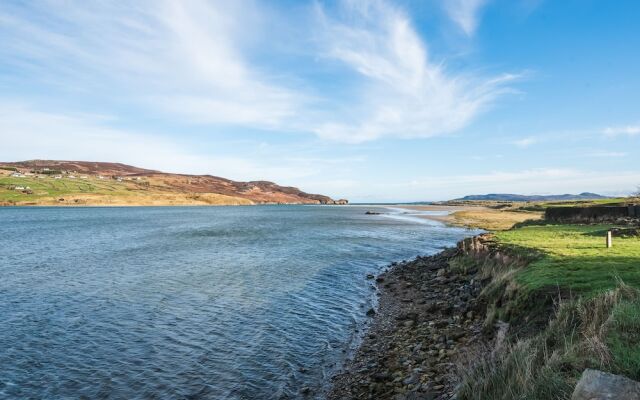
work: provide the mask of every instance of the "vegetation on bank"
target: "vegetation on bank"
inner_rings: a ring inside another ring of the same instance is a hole
[[[516,278],[518,283],[529,291],[558,287],[577,294],[590,296],[615,287],[618,279],[633,287],[640,287],[640,237],[614,237],[614,247],[606,248],[605,242],[606,232],[614,226],[598,224],[600,225],[533,225],[495,233],[495,238],[499,244],[509,249],[512,253],[517,254],[524,249],[534,249],[543,256],[532,262],[518,273]]]
[[[453,224],[459,226],[463,226],[475,228],[479,228],[491,231],[497,231],[509,229],[516,224],[529,220],[536,220],[541,218],[543,214],[539,212],[501,210],[487,207],[478,207],[453,213]]]
[[[640,380],[640,237],[633,234],[622,237],[614,237],[612,249],[605,246],[605,234],[614,224],[580,225],[552,225],[537,221],[511,229],[494,231],[490,236],[493,255],[484,259],[462,256],[451,263],[453,268],[467,268],[478,265],[488,283],[483,290],[482,297],[487,306],[485,326],[489,332],[498,319],[511,323],[509,341],[505,348],[471,368],[462,385],[459,399],[569,399],[579,376],[585,368],[595,368]]]
[[[107,177],[100,179],[93,176],[70,178],[66,176],[56,179],[53,175],[42,178],[35,176],[12,177],[7,174],[0,174],[0,205],[126,205],[183,205],[187,204],[200,205],[248,205],[254,203],[248,199],[214,193],[181,193],[170,190],[163,186],[162,180],[153,178],[141,179],[118,180]]]

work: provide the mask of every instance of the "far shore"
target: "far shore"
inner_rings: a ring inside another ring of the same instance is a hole
[[[377,208],[389,208],[404,209],[408,211],[417,211],[434,212],[434,214],[416,214],[415,217],[436,221],[449,225],[471,228],[478,228],[488,230],[502,230],[511,228],[513,225],[529,219],[537,219],[542,217],[543,213],[517,210],[502,210],[480,205],[427,205],[387,204],[373,204],[367,205],[363,204],[358,206]]]
[[[446,212],[446,214],[417,214],[414,216],[421,218],[441,222],[450,225],[457,225],[455,213],[463,211],[468,211],[472,210],[477,211],[487,210],[487,207],[479,206],[458,206],[436,205],[417,205],[395,204],[372,204],[368,205],[365,204],[357,206],[376,208],[389,208],[404,209],[409,211]]]

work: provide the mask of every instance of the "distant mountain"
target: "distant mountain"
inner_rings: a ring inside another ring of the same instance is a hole
[[[210,175],[192,175],[168,173],[140,168],[118,163],[74,161],[32,160],[19,162],[0,162],[0,203],[9,204],[36,204],[127,205],[235,204],[345,204],[346,200],[335,201],[328,196],[306,193],[295,187],[281,186],[273,182],[263,181],[240,182]]]
[[[521,202],[544,201],[566,201],[587,200],[604,199],[608,197],[594,193],[584,192],[579,194],[544,195],[530,195],[508,194],[497,194],[475,195],[470,195],[454,200],[461,201],[504,201]]]

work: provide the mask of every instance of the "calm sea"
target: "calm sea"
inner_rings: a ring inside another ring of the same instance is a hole
[[[321,398],[329,377],[339,367],[356,343],[368,310],[375,302],[375,288],[365,275],[378,272],[391,262],[435,252],[474,232],[444,226],[389,208],[390,215],[363,215],[367,208],[311,206],[257,206],[249,207],[43,208],[0,208],[0,398],[218,399]]]

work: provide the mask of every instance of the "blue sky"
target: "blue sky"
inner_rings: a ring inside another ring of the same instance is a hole
[[[153,1],[130,2],[42,1],[2,1],[0,7],[0,160],[51,159],[114,161],[171,172],[212,174],[238,180],[268,180],[359,202],[438,200],[470,194],[497,192],[536,194],[593,191],[608,194],[629,194],[640,182],[640,37],[640,1],[551,0],[257,1]]]

